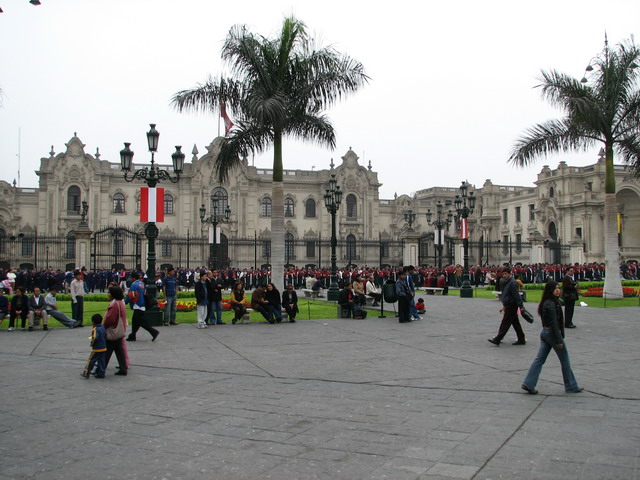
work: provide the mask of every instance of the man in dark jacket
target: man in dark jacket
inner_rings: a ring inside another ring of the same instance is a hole
[[[38,287],[35,287],[33,294],[28,300],[29,316],[29,326],[28,330],[33,332],[34,321],[36,317],[40,319],[41,317],[43,324],[43,330],[48,330],[47,319],[44,297],[42,296]]]
[[[511,273],[511,269],[507,267],[503,270],[502,275],[503,281],[501,293],[501,299],[503,307],[500,311],[504,313],[502,321],[500,325],[498,334],[493,338],[487,340],[498,347],[511,326],[513,326],[517,336],[517,341],[512,345],[526,345],[525,336],[518,317],[518,308],[523,308],[523,302],[521,298],[517,284]]]
[[[289,321],[292,323],[295,323],[295,317],[299,310],[297,305],[298,301],[297,293],[295,291],[292,284],[288,284],[286,288],[282,295],[282,304],[286,311],[289,317]]]
[[[251,304],[251,308],[255,311],[260,312],[266,320],[270,323],[275,323],[275,320],[272,315],[268,308],[269,303],[265,298],[265,291],[263,287],[260,286],[254,290],[252,294]]]

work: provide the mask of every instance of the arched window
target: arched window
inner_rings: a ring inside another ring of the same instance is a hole
[[[69,187],[67,195],[67,212],[80,212],[80,203],[81,205],[80,196],[80,188],[76,185]]]
[[[125,198],[124,194],[120,193],[115,193],[113,196],[113,213],[125,213]]]
[[[347,218],[357,218],[357,200],[355,195],[353,194],[349,194],[346,198],[346,214]]]
[[[555,192],[554,187],[550,187],[549,190],[549,196],[550,198],[554,198],[555,194]]]
[[[293,234],[289,233],[285,233],[285,263],[287,264],[291,263],[291,261],[295,259],[294,254],[294,239]]]
[[[75,259],[76,253],[76,240],[75,231],[70,231],[66,237],[65,254],[65,258],[70,259]]]
[[[223,187],[217,187],[212,190],[211,197],[210,211],[213,215],[213,198],[217,199],[216,214],[223,214],[226,209],[228,205],[228,193]]]
[[[0,253],[5,253],[6,251],[6,236],[7,238],[6,232],[4,229],[0,229]]]
[[[315,218],[316,216],[316,203],[314,199],[310,198],[306,200],[305,205],[305,217],[311,218]]]
[[[271,216],[272,208],[272,202],[270,198],[266,197],[264,198],[263,198],[261,202],[261,206],[260,215],[264,217],[269,217]]]
[[[174,202],[173,197],[169,194],[165,194],[164,197],[164,213],[167,214],[173,214],[174,212]]]
[[[351,235],[348,235],[346,239],[347,251],[347,258],[350,264],[355,258],[356,260],[356,239],[354,235],[350,234]]]
[[[293,199],[289,198],[285,198],[284,203],[284,216],[287,217],[294,217],[294,203]]]

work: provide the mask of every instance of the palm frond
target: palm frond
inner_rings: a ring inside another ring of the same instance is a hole
[[[284,133],[288,136],[302,140],[306,140],[310,139],[314,142],[321,146],[327,147],[333,150],[335,147],[335,132],[330,121],[326,116],[303,115],[294,121],[288,123]]]
[[[617,152],[623,162],[631,168],[635,175],[640,177],[640,135],[635,135],[633,136],[629,136],[617,142]]]
[[[544,156],[561,151],[566,151],[586,150],[596,143],[603,140],[592,133],[581,130],[571,122],[566,120],[553,120],[533,126],[525,131],[524,135],[517,140],[513,147],[508,161],[514,165],[523,167],[529,165],[537,156]]]
[[[273,136],[268,132],[263,129],[245,121],[239,120],[229,136],[223,140],[220,146],[220,151],[215,160],[214,168],[216,177],[221,184],[227,182],[232,171],[237,168],[242,164],[242,158],[252,153],[262,153],[273,140]]]

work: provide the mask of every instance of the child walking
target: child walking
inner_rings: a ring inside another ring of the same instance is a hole
[[[95,365],[96,366],[96,370],[95,374],[96,378],[105,378],[105,353],[107,349],[106,346],[106,332],[104,327],[102,324],[102,316],[99,314],[94,314],[92,317],[93,328],[90,336],[92,350],[83,373],[81,374],[84,378],[88,379]]]

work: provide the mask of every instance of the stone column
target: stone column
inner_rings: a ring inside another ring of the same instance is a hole
[[[412,229],[405,234],[404,239],[403,266],[410,265],[418,266],[419,247],[420,235]]]
[[[580,239],[576,239],[569,242],[570,248],[570,263],[573,264],[577,263],[582,265],[585,261],[584,250],[584,242]]]
[[[89,228],[86,222],[81,222],[77,229],[75,230],[76,242],[75,269],[79,269],[84,266],[89,270],[91,270],[91,236],[93,233]]]

